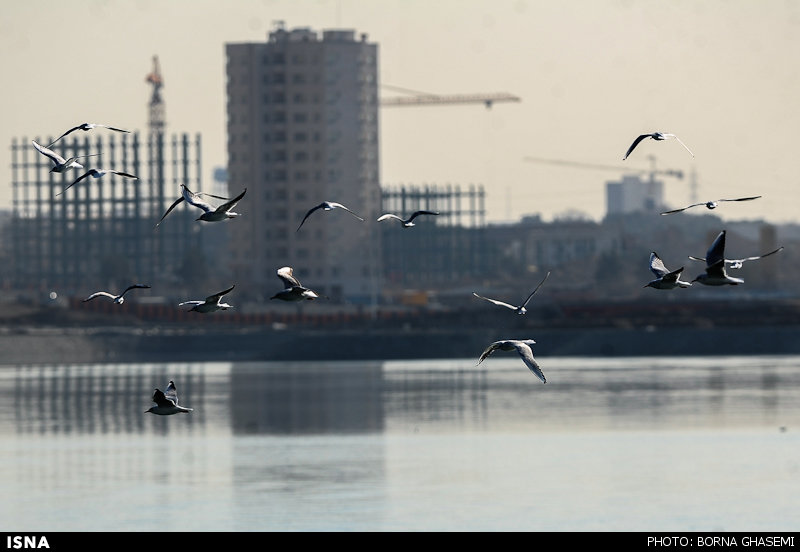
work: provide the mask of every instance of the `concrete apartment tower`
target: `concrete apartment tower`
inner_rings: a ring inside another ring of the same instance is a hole
[[[264,43],[226,43],[228,162],[229,193],[234,196],[247,187],[247,194],[236,209],[243,216],[229,221],[231,268],[238,289],[254,300],[267,300],[283,287],[275,272],[280,267],[291,266],[301,283],[329,297],[332,302],[373,303],[378,289],[380,237],[375,220],[380,209],[378,121],[378,48],[362,35],[356,37],[353,30],[325,30],[320,34],[307,28],[286,29],[279,23]],[[317,211],[296,231],[308,210],[324,201],[340,202],[366,220],[362,222],[343,210]]]

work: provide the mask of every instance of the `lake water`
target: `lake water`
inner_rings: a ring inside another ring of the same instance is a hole
[[[474,358],[443,361],[63,365],[0,367],[0,519],[6,530],[18,532],[86,531],[796,531],[800,526],[800,356],[587,359],[581,358],[538,358],[549,382],[543,386],[512,353],[497,353],[476,368]],[[193,413],[159,417],[146,413],[154,386],[163,389],[171,378],[176,382],[182,404],[195,409]]]

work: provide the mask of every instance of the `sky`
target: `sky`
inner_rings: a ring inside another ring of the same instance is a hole
[[[483,185],[489,222],[513,221],[533,213],[549,221],[575,211],[599,221],[605,213],[605,183],[633,170],[655,168],[684,171],[684,179],[663,175],[668,206],[682,207],[694,201],[761,195],[759,201],[723,204],[714,213],[727,220],[762,219],[777,223],[797,222],[799,159],[793,139],[800,128],[800,2],[789,0],[570,0],[173,0],[82,0],[33,2],[9,0],[0,12],[0,70],[4,76],[0,96],[5,121],[0,131],[0,208],[11,208],[11,140],[56,135],[84,121],[146,132],[150,86],[144,81],[157,54],[162,68],[168,132],[202,133],[205,190],[211,188],[212,169],[226,165],[224,47],[228,42],[263,42],[279,20],[288,28],[351,29],[379,45],[379,82],[387,85],[438,94],[512,93],[522,99],[517,103],[400,107],[380,108],[381,185]],[[693,157],[676,141],[643,141],[626,161],[621,160],[635,136],[656,131],[674,133],[695,153]],[[696,198],[691,195],[690,174],[696,174]],[[571,162],[565,165],[534,161],[530,158]],[[385,87],[381,96],[399,95]]]

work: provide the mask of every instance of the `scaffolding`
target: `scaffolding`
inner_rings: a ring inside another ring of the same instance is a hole
[[[481,185],[470,185],[463,189],[458,185],[401,186],[382,189],[383,213],[394,213],[405,218],[416,210],[430,210],[440,212],[438,216],[415,218],[415,228],[406,229],[391,221],[384,222],[382,231],[384,276],[387,284],[419,288],[430,287],[444,283],[479,278],[485,271],[486,254],[485,191]]]
[[[99,167],[108,168],[136,175],[138,179],[124,178],[111,173],[99,178],[85,178],[64,192],[60,193],[88,169],[72,169],[60,174],[48,172],[52,163],[34,149],[29,138],[12,139],[12,178],[13,206],[11,232],[11,247],[15,260],[12,277],[16,288],[42,291],[57,289],[61,292],[80,294],[107,286],[122,288],[132,283],[148,283],[162,280],[175,284],[175,273],[189,250],[202,249],[201,234],[195,222],[195,213],[179,208],[156,230],[155,224],[169,205],[179,196],[181,182],[195,190],[201,189],[200,136],[172,136],[169,149],[161,133],[150,134],[144,144],[137,133],[129,135],[100,135],[62,140],[57,151],[65,157],[102,153],[99,157],[88,158]],[[37,141],[50,144],[51,138]]]

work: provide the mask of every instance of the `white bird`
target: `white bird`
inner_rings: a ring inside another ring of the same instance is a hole
[[[727,231],[723,230],[712,243],[707,253],[705,273],[699,275],[693,280],[705,285],[717,286],[726,285],[736,285],[744,283],[744,279],[728,276],[725,269],[724,251]]]
[[[537,342],[529,338],[528,340],[505,340],[497,341],[488,346],[482,353],[478,362],[479,364],[496,350],[499,349],[503,351],[507,351],[516,350],[528,368],[544,383],[546,383],[546,379],[542,371],[534,358],[531,346]]]
[[[152,406],[144,413],[151,413],[159,415],[170,415],[178,413],[188,413],[193,411],[193,409],[184,407],[178,405],[178,399],[177,392],[174,381],[170,380],[165,392],[160,391],[157,387],[155,390],[152,399],[156,406]]]
[[[64,133],[60,136],[47,147],[50,147],[61,139],[71,133],[77,130],[88,131],[99,127],[108,129],[114,131],[126,133],[130,133],[130,131],[106,125],[102,124],[87,123],[83,123],[70,129]]]
[[[767,253],[757,256],[753,256],[740,259],[725,259],[724,261],[727,267],[733,269],[741,269],[744,263],[750,261],[758,260],[776,253],[784,249],[783,245],[781,247]],[[705,262],[707,260],[704,258],[697,257],[689,255],[689,259],[696,261],[701,261]]]
[[[50,172],[61,173],[66,171],[71,168],[83,168],[83,166],[76,161],[79,159],[101,155],[99,154],[91,154],[83,156],[77,156],[66,159],[56,153],[48,148],[40,145],[36,142],[32,141],[35,148],[41,153],[51,159],[54,165],[50,170]]]
[[[676,135],[667,133],[655,132],[654,133],[642,134],[635,139],[627,151],[623,159],[626,160],[631,153],[637,146],[640,142],[646,138],[650,138],[659,141],[675,138],[694,158],[694,154],[689,149]]]
[[[178,306],[189,305],[193,305],[189,312],[194,311],[201,313],[210,313],[219,310],[226,310],[233,307],[229,304],[221,302],[221,298],[233,290],[235,286],[235,284],[229,288],[208,297],[204,300],[193,300],[181,302]]]
[[[520,306],[516,306],[497,300],[485,297],[473,292],[474,296],[492,303],[496,305],[505,307],[515,311],[519,315],[523,315],[527,313],[526,306],[533,296],[550,275],[549,271],[543,279],[529,295],[524,302]]]
[[[378,222],[383,221],[389,219],[395,219],[399,220],[404,228],[408,228],[416,225],[412,222],[417,216],[424,215],[438,215],[441,213],[437,212],[424,210],[420,210],[415,212],[407,219],[403,219],[399,216],[394,214],[384,214],[380,216],[377,220]]]
[[[96,179],[104,176],[107,174],[114,174],[128,178],[139,179],[135,175],[124,172],[111,169],[96,169],[92,168],[78,178],[70,184],[63,190],[55,195],[57,196],[62,194],[74,185],[87,177],[91,177]]]
[[[226,202],[215,208],[200,199],[198,194],[188,193],[186,187],[183,185],[184,191],[183,196],[188,203],[203,210],[205,212],[195,220],[199,221],[214,222],[225,220],[239,216],[239,214],[232,211],[232,210],[245,194],[247,189],[233,199]]]
[[[292,301],[313,300],[321,297],[318,293],[302,286],[300,282],[293,275],[293,269],[288,266],[278,268],[277,273],[278,277],[284,282],[285,288],[271,297],[270,299],[277,299],[285,301]]]
[[[340,203],[324,201],[320,204],[310,209],[306,214],[296,231],[300,229],[306,220],[311,214],[320,209],[327,211],[329,211],[336,208],[340,208],[348,212],[358,219],[363,222],[365,220],[357,215],[347,207]]]
[[[757,199],[763,196],[754,196],[750,197],[746,197],[733,199],[720,199],[712,201],[702,202],[692,204],[685,207],[663,212],[659,214],[666,215],[675,213],[680,212],[693,207],[700,206],[704,206],[711,210],[715,209],[718,205],[719,202],[731,202],[748,201]]]
[[[665,265],[662,259],[658,256],[656,252],[651,252],[650,259],[650,269],[657,278],[647,283],[644,287],[651,287],[657,289],[673,289],[677,287],[686,288],[691,286],[690,282],[681,281],[680,276],[685,267],[670,271]]]
[[[200,192],[195,193],[188,189],[188,187],[181,183],[181,188],[182,194],[167,210],[160,220],[156,225],[157,228],[172,210],[182,202],[186,201],[193,205],[200,201],[199,198],[203,196],[208,196],[227,201],[229,200],[229,198],[218,196],[211,194]],[[187,197],[192,198],[192,201],[187,201]]]
[[[112,299],[115,304],[120,304],[124,303],[124,296],[129,290],[134,289],[148,289],[152,287],[150,285],[138,284],[133,284],[126,288],[123,292],[118,295],[103,291],[99,291],[92,294],[81,302],[86,302],[94,299],[98,297],[106,297]]]

